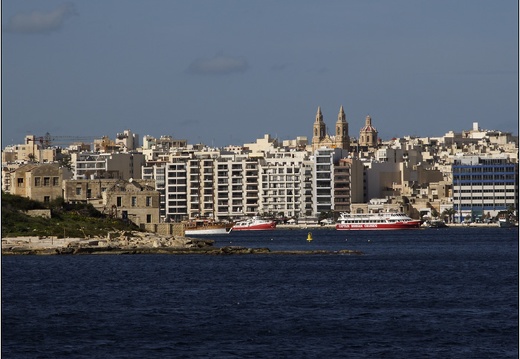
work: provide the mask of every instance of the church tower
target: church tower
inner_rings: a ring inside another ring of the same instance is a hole
[[[377,146],[378,140],[378,133],[375,127],[372,126],[371,116],[367,116],[365,120],[365,125],[360,131],[359,144],[360,146],[370,148],[370,147],[374,148]]]
[[[336,130],[335,137],[336,147],[344,149],[349,150],[350,144],[348,129],[348,125],[344,111],[343,106],[341,106],[338,116],[338,119],[336,123]]]
[[[320,106],[318,108],[315,121],[313,127],[313,131],[312,144],[313,150],[319,147],[320,142],[325,139],[326,135],[326,126],[323,120],[323,117]]]

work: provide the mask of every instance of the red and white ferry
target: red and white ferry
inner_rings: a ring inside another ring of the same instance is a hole
[[[388,230],[407,229],[420,228],[421,222],[420,220],[415,220],[403,213],[383,212],[385,213],[354,214],[346,213],[341,213],[336,225],[336,230]]]
[[[256,216],[248,219],[243,220],[236,222],[232,228],[233,231],[256,230],[274,230],[276,227],[276,222],[273,220],[262,219],[262,218]]]

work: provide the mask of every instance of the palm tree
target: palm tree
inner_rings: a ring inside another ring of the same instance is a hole
[[[441,216],[443,219],[447,217],[448,217],[448,223],[452,223],[454,218],[453,217],[456,213],[454,209],[452,208],[447,208],[442,212]]]

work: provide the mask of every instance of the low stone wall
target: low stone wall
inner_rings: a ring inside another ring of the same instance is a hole
[[[51,218],[51,210],[49,209],[39,209],[37,210],[30,210],[26,211],[27,216],[36,217]]]
[[[184,225],[181,223],[147,223],[142,225],[141,223],[140,228],[148,232],[156,233],[156,234],[168,236],[168,235],[179,236],[185,236]]]

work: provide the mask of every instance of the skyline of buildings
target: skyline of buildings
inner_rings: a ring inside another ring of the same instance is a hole
[[[25,144],[7,147],[2,151],[3,173],[2,189],[14,193],[40,193],[26,188],[52,183],[68,189],[61,191],[66,200],[90,203],[106,213],[112,213],[121,205],[127,209],[115,211],[126,218],[137,216],[139,223],[178,221],[200,217],[227,220],[259,214],[266,214],[294,218],[317,217],[324,214],[335,217],[342,211],[362,212],[386,210],[402,211],[416,217],[455,210],[459,221],[468,216],[476,220],[486,214],[493,215],[512,206],[518,209],[518,138],[509,133],[493,130],[481,130],[475,122],[471,130],[455,133],[451,131],[440,137],[404,137],[382,142],[369,115],[357,138],[350,135],[348,122],[341,105],[334,128],[334,135],[329,135],[319,106],[312,126],[313,134],[311,141],[303,136],[281,142],[267,134],[251,143],[220,148],[212,148],[202,144],[193,144],[165,135],[158,138],[144,136],[142,146],[137,135],[128,130],[116,134],[115,140],[106,137],[96,139],[92,145],[79,144],[63,148],[54,147],[28,135]],[[153,181],[159,201],[147,201],[128,198],[128,193],[118,193],[114,204],[109,199],[119,188],[114,185],[96,186],[97,195],[93,195],[94,182],[142,181]],[[46,176],[30,174],[41,163],[71,168],[69,174],[60,173]],[[52,195],[39,195],[45,202],[57,196],[55,190]],[[145,202],[155,210],[139,210],[140,204]],[[67,188],[77,183],[77,191]]]

